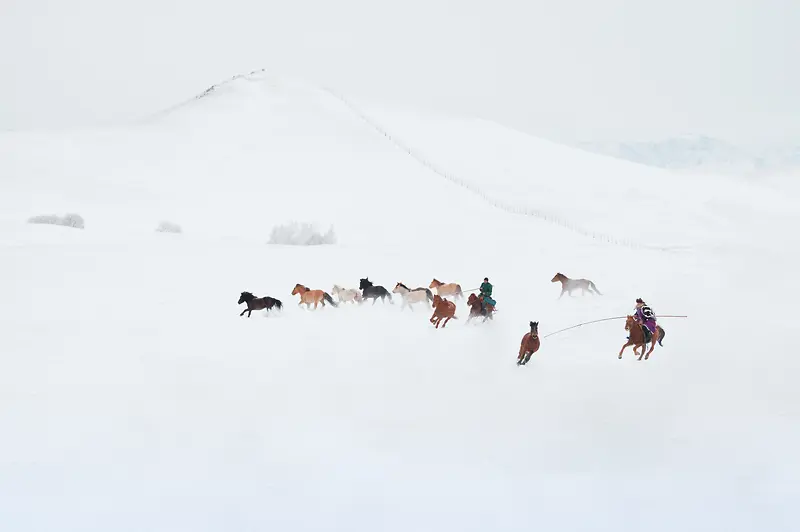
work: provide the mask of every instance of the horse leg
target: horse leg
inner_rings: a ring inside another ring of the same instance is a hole
[[[561,299],[566,291],[566,289],[563,285],[562,288],[560,295],[558,299]]]
[[[251,315],[252,309],[248,309],[248,318],[252,316]]]
[[[657,339],[658,333],[656,332],[653,336],[652,342],[649,350],[645,356],[645,360],[649,359],[649,355],[653,352]]]
[[[451,319],[451,317],[447,317],[444,321],[442,325],[443,329],[445,327],[447,322]]]
[[[623,345],[619,353],[619,354],[618,358],[621,359],[622,357],[623,351],[629,346],[633,344],[629,341]],[[634,353],[635,351],[635,345],[634,347]]]
[[[240,314],[240,317],[244,315],[244,313],[248,311],[248,309],[243,310]]]

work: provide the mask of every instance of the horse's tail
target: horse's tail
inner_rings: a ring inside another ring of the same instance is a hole
[[[428,300],[431,302],[433,301],[433,296],[431,290],[430,290],[427,288],[425,288],[426,295]]]
[[[387,290],[384,287],[384,291],[386,295],[389,299],[391,304],[394,304],[393,300],[392,293]]]
[[[334,307],[338,307],[338,305],[327,292],[323,292],[323,296],[324,300],[331,304]]]
[[[602,294],[597,288],[595,284],[590,280],[589,283],[589,285],[597,294],[602,295]]]
[[[283,309],[283,305],[281,301],[277,299],[274,299],[274,306],[279,310]]]
[[[658,344],[663,347],[662,341],[664,338],[666,333],[665,332],[661,326],[657,326],[658,332],[659,330],[659,335]]]
[[[463,298],[463,292],[461,287],[460,284],[456,284],[456,288],[455,297],[459,297]]]

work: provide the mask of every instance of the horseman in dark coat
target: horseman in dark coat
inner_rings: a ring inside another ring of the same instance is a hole
[[[488,276],[482,281],[484,282],[480,285],[479,292],[480,290],[479,298],[482,305],[482,309],[488,312],[494,311],[496,305],[496,301],[492,297],[493,286],[489,283]]]

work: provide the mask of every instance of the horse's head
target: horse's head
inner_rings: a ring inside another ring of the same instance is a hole
[[[531,333],[531,338],[536,339],[538,338],[538,326],[539,322],[530,321]]]
[[[432,305],[434,309],[441,305],[443,301],[442,297],[437,294],[438,295],[434,295]]]
[[[468,305],[472,306],[479,302],[478,298],[474,293],[470,293],[470,294],[467,301]]]
[[[625,330],[626,330],[630,331],[633,327],[635,324],[635,320],[633,316],[631,315],[627,315],[626,320],[625,326]]]
[[[434,278],[431,282],[428,288],[435,288],[441,285],[442,285],[442,283],[436,279]]]
[[[306,287],[298,283],[294,288],[292,292],[292,295],[300,294],[306,291],[307,291]]]
[[[359,288],[363,290],[363,289],[373,286],[372,282],[367,278],[361,278],[360,281]]]
[[[394,293],[400,293],[404,291],[409,291],[409,289],[402,283],[397,281],[396,285],[392,291]],[[404,289],[406,290],[401,290]]]
[[[255,298],[252,293],[246,292],[242,292],[239,299],[237,304],[241,304],[247,301],[249,301]]]
[[[556,282],[560,281],[563,276],[561,273],[556,273],[554,277],[551,280],[551,282]]]

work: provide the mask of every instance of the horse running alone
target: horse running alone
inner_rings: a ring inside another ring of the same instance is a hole
[[[376,302],[379,297],[383,304],[388,296],[389,302],[393,304],[391,293],[382,286],[376,286],[367,278],[362,278],[360,281],[359,287],[362,291],[362,300],[373,299],[373,306]]]
[[[362,295],[360,291],[353,288],[345,289],[337,285],[333,285],[332,294],[338,298],[340,303],[349,302],[358,303],[362,303]]]
[[[423,287],[419,287],[412,290],[402,283],[398,281],[392,292],[400,294],[402,303],[401,310],[408,306],[413,312],[413,304],[426,301],[433,302],[433,295],[429,289]]]
[[[311,290],[300,284],[296,284],[292,292],[292,295],[300,294],[299,306],[305,303],[308,310],[313,302],[314,308],[315,310],[320,303],[324,307],[329,302],[333,307],[338,307],[338,304],[333,300],[331,296],[322,290],[317,289]]]
[[[624,351],[626,347],[633,345],[633,349],[634,355],[639,355],[638,360],[642,360],[642,355],[646,361],[654,349],[656,342],[663,347],[662,341],[665,336],[665,332],[660,325],[656,325],[656,332],[652,334],[651,343],[649,351],[645,354],[647,347],[645,340],[645,334],[643,328],[645,326],[637,322],[633,316],[629,315],[626,317],[625,330],[629,332],[629,339],[621,348],[618,358],[621,359]],[[638,347],[642,348],[641,354],[637,353]]]
[[[474,318],[481,316],[483,316],[483,321],[482,323],[487,321],[487,319],[493,319],[494,311],[488,311],[484,309],[479,298],[473,293],[468,296],[467,303],[470,308],[470,313],[466,323],[468,323]]]
[[[523,336],[519,351],[517,365],[523,365],[527,364],[533,354],[538,351],[540,344],[540,340],[538,336],[538,322],[531,321],[530,326],[531,330]]]
[[[431,289],[435,289],[437,294],[443,297],[448,296],[452,296],[456,298],[463,298],[463,292],[461,286],[456,283],[443,283],[434,278],[428,287]]]
[[[281,311],[282,307],[282,302],[277,299],[268,296],[259,298],[248,292],[242,292],[237,304],[246,303],[247,308],[240,313],[242,317],[246,311],[249,319],[253,310],[260,310],[265,309],[268,311],[274,307]]]
[[[444,328],[450,319],[459,319],[455,316],[456,308],[455,303],[449,301],[436,294],[433,298],[433,304],[434,312],[429,321],[435,324],[435,328],[439,327],[440,322],[444,319],[442,326]]]
[[[572,291],[578,289],[582,289],[582,295],[584,295],[588,292],[594,296],[594,292],[598,295],[602,295],[592,281],[587,279],[571,279],[561,273],[557,273],[550,282],[562,282],[562,288],[559,300],[565,292],[572,296]]]

